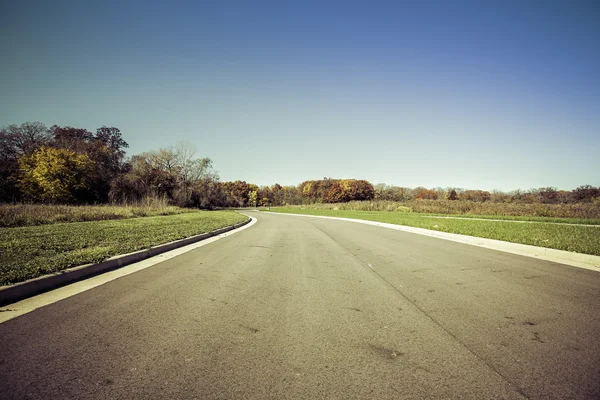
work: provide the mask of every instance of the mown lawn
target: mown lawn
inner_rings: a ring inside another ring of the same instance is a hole
[[[498,220],[509,221],[540,222],[553,223],[568,224],[591,225],[600,225],[600,219],[569,218],[542,217],[534,216],[512,216],[490,215],[455,214],[444,215],[438,214],[424,213],[426,214],[418,214],[424,216],[431,216],[441,218],[462,218],[475,219]]]
[[[538,222],[528,223],[523,223],[504,221],[487,221],[463,219],[454,219],[436,218],[429,215],[410,213],[379,211],[366,211],[324,210],[293,208],[271,208],[271,212],[277,212],[301,214],[330,216],[359,219],[410,226],[446,232],[500,240],[511,242],[569,251],[588,254],[600,255],[600,226],[578,226],[563,224]]]
[[[230,211],[199,211],[172,215],[102,221],[80,222],[10,228],[0,228],[0,285],[7,285],[80,265],[102,261],[112,256],[149,248],[156,245],[211,231],[246,220],[246,216]]]

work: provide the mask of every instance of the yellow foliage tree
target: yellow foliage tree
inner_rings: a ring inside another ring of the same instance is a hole
[[[258,206],[258,190],[252,190],[249,194],[249,198],[248,205],[254,207]]]
[[[64,148],[42,147],[32,153],[19,158],[20,176],[19,185],[24,194],[34,200],[53,203],[67,203],[77,201],[80,194],[88,188],[88,177],[92,173],[94,164],[87,155],[80,154]]]

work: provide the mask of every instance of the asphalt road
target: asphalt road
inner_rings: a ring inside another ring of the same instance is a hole
[[[0,397],[10,399],[277,399],[540,398],[600,398],[600,273],[418,235],[350,222],[250,213],[260,219],[254,227],[198,249],[0,324]]]

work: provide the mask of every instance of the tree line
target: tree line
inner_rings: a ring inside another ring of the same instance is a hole
[[[506,193],[498,191],[466,190],[458,188],[409,188],[379,184],[374,186],[366,180],[325,178],[320,180],[307,180],[296,186],[284,186],[277,184],[270,186],[259,186],[243,181],[221,182],[209,158],[196,156],[193,146],[183,143],[126,157],[127,144],[118,128],[103,126],[92,132],[86,129],[54,125],[49,128],[39,122],[28,122],[0,128],[0,202],[33,202],[63,204],[90,204],[138,202],[147,198],[160,198],[178,206],[204,208],[294,205],[312,203],[334,203],[367,200],[388,200],[395,201],[448,199],[487,202],[569,203],[599,201],[600,188],[586,185],[571,191],[544,188]]]
[[[589,185],[582,185],[570,191],[561,190],[551,187],[546,187],[527,190],[516,190],[508,192],[496,190],[491,192],[483,190],[472,190],[460,188],[439,188],[428,189],[423,187],[411,188],[378,184],[374,186],[375,192],[374,196],[376,200],[404,201],[417,200],[457,200],[477,202],[547,204],[562,204],[594,202],[600,203],[600,188]]]
[[[0,129],[0,202],[33,202],[63,204],[81,204],[124,203],[136,202],[149,197],[164,199],[179,206],[209,209],[221,207],[241,207],[270,205],[301,204],[305,202],[328,202],[373,199],[373,187],[369,182],[350,179],[341,180],[327,179],[316,181],[307,181],[298,186],[259,186],[243,181],[221,182],[209,158],[196,156],[193,146],[183,143],[134,155],[127,159],[125,153],[128,145],[118,128],[102,126],[94,133],[83,128],[65,127],[54,125],[49,128],[39,122],[29,122],[19,125],[10,125]]]

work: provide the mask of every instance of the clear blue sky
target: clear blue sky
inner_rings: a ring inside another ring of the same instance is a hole
[[[297,184],[304,180],[331,177],[359,178],[405,186],[443,186],[506,190],[547,186],[571,189],[582,184],[600,185],[600,3],[596,1],[481,1],[334,2],[320,1],[205,1],[175,2],[7,1],[0,4],[0,126],[31,121],[96,129],[103,125],[119,127],[130,145],[129,155],[186,141],[195,144],[199,155],[212,158],[222,180],[240,179],[259,184]]]

